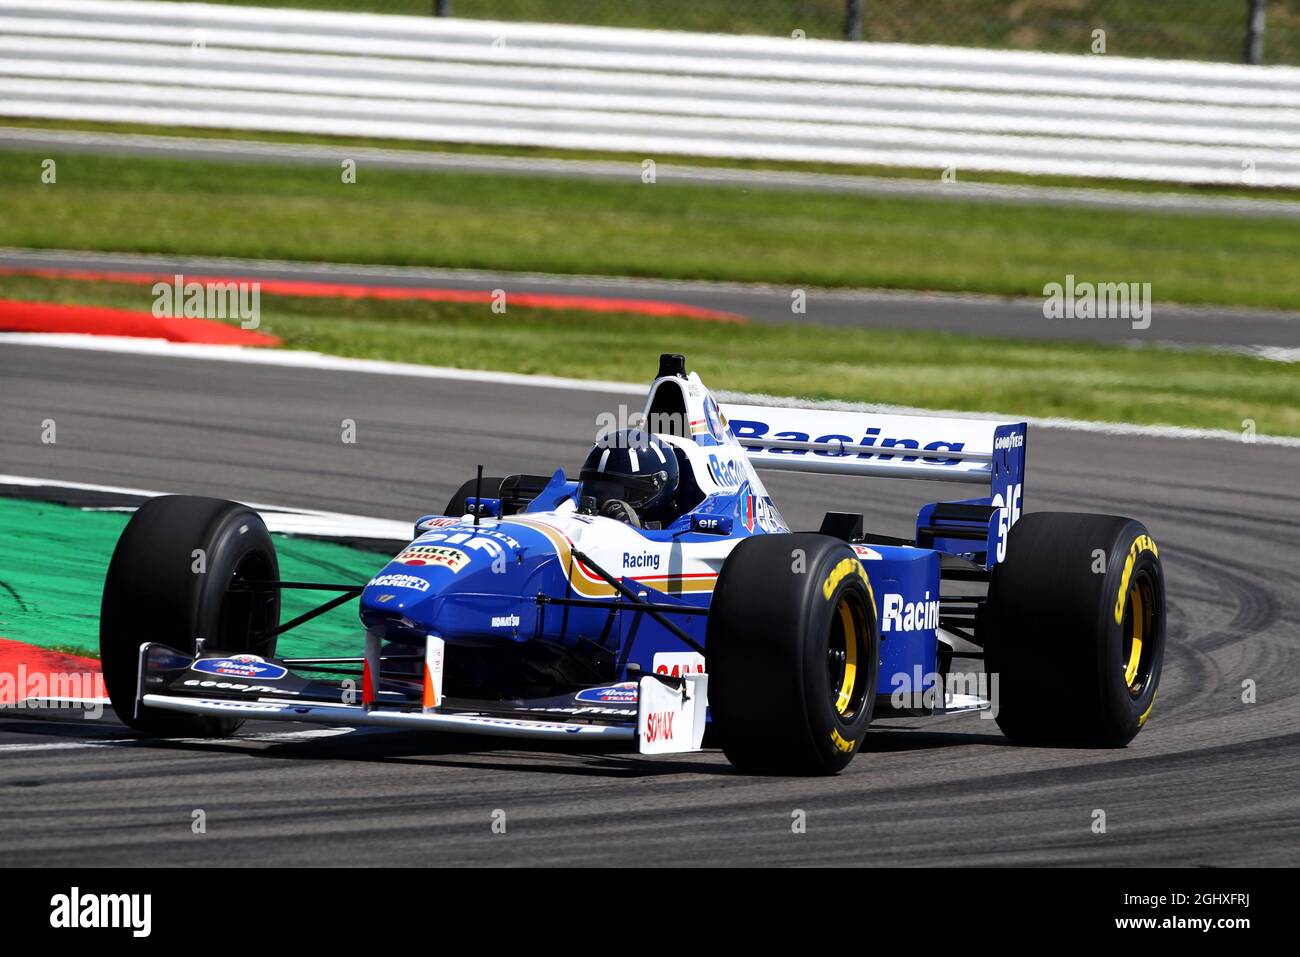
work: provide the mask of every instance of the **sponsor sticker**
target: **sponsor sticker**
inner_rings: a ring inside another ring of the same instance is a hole
[[[790,531],[780,518],[772,501],[769,496],[762,496],[757,498],[755,503],[758,525],[767,532],[776,533],[782,533]]]
[[[415,590],[426,593],[429,589],[429,582],[416,576],[399,574],[385,574],[373,578],[367,586],[392,587]]]
[[[245,654],[222,658],[209,658],[199,659],[191,664],[191,670],[224,677],[249,678],[267,681],[282,679],[288,672],[284,667],[267,661],[258,656]]]
[[[421,522],[416,527],[422,531],[434,528],[443,528],[453,526],[458,526],[463,524],[463,519],[459,517],[434,517]]]
[[[703,405],[706,426],[710,435],[719,442],[725,441],[726,421],[716,401],[712,395],[706,395]]]
[[[652,712],[646,716],[646,728],[643,741],[648,745],[675,740],[674,724],[677,713],[670,711]]]
[[[256,694],[273,694],[279,696],[296,696],[299,692],[267,685],[259,685],[240,682],[231,682],[207,680],[188,679],[183,682],[185,687],[210,689]]]
[[[834,567],[823,584],[822,591],[825,599],[829,600],[836,588],[842,580],[856,572],[866,584],[869,592],[871,588],[870,583],[857,558],[845,558]]]
[[[685,652],[675,653],[662,652],[654,654],[652,668],[656,674],[668,675],[672,677],[680,677],[687,674],[702,674],[706,672],[704,656],[696,652]]]
[[[1153,539],[1147,535],[1139,535],[1132,544],[1126,557],[1122,572],[1119,590],[1114,610],[1114,618],[1117,624],[1122,624],[1132,573],[1139,553],[1145,550],[1158,557],[1158,549]]]
[[[625,682],[616,685],[598,688],[585,689],[575,694],[575,700],[579,701],[606,704],[636,704],[638,700],[637,684],[633,682]]]
[[[470,562],[470,557],[465,551],[447,546],[415,544],[407,547],[393,560],[398,563],[414,566],[429,566],[446,568],[456,574]]]
[[[883,598],[881,616],[882,632],[909,632],[936,629],[939,624],[940,604],[938,599],[931,599],[930,592],[926,590],[924,599],[913,602],[907,601],[903,595],[896,593],[886,593]]]
[[[708,470],[711,478],[718,487],[729,490],[736,489],[746,480],[747,476],[742,465],[733,457],[722,457],[711,452],[707,458]]]
[[[660,570],[661,557],[658,553],[644,552],[640,553],[624,552],[622,556],[623,565],[624,569],[647,569]]]

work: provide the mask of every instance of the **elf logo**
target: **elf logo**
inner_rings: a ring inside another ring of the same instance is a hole
[[[927,590],[924,600],[916,602],[907,602],[901,594],[889,593],[884,595],[882,606],[882,632],[907,632],[934,629],[939,625],[939,600],[930,598],[930,594]]]

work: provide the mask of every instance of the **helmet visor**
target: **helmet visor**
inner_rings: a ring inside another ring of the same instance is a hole
[[[580,498],[593,497],[599,505],[611,500],[620,500],[638,508],[656,496],[666,480],[666,473],[658,472],[651,476],[635,476],[583,470],[578,494]]]

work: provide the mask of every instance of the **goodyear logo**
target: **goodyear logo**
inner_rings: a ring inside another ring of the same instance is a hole
[[[837,749],[845,753],[852,753],[856,745],[856,740],[849,740],[840,735],[837,729],[832,729],[830,737],[832,742]]]
[[[1123,568],[1118,595],[1114,611],[1114,619],[1117,624],[1122,624],[1132,572],[1138,555],[1143,551],[1148,551],[1158,557],[1158,551],[1155,542],[1147,535],[1140,535],[1135,539],[1130,548]]]
[[[856,570],[870,591],[870,583],[858,560],[854,558],[845,558],[834,567],[824,582],[822,588],[824,598],[829,600],[835,590],[844,578],[850,575]]]

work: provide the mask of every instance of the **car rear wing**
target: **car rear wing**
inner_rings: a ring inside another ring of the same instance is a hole
[[[918,479],[979,484],[988,489],[988,496],[924,506],[917,519],[917,544],[964,556],[991,567],[1005,555],[1006,532],[1019,516],[1023,497],[1027,424],[965,418],[786,408],[730,404],[721,406],[729,427],[755,467],[762,469]]]

